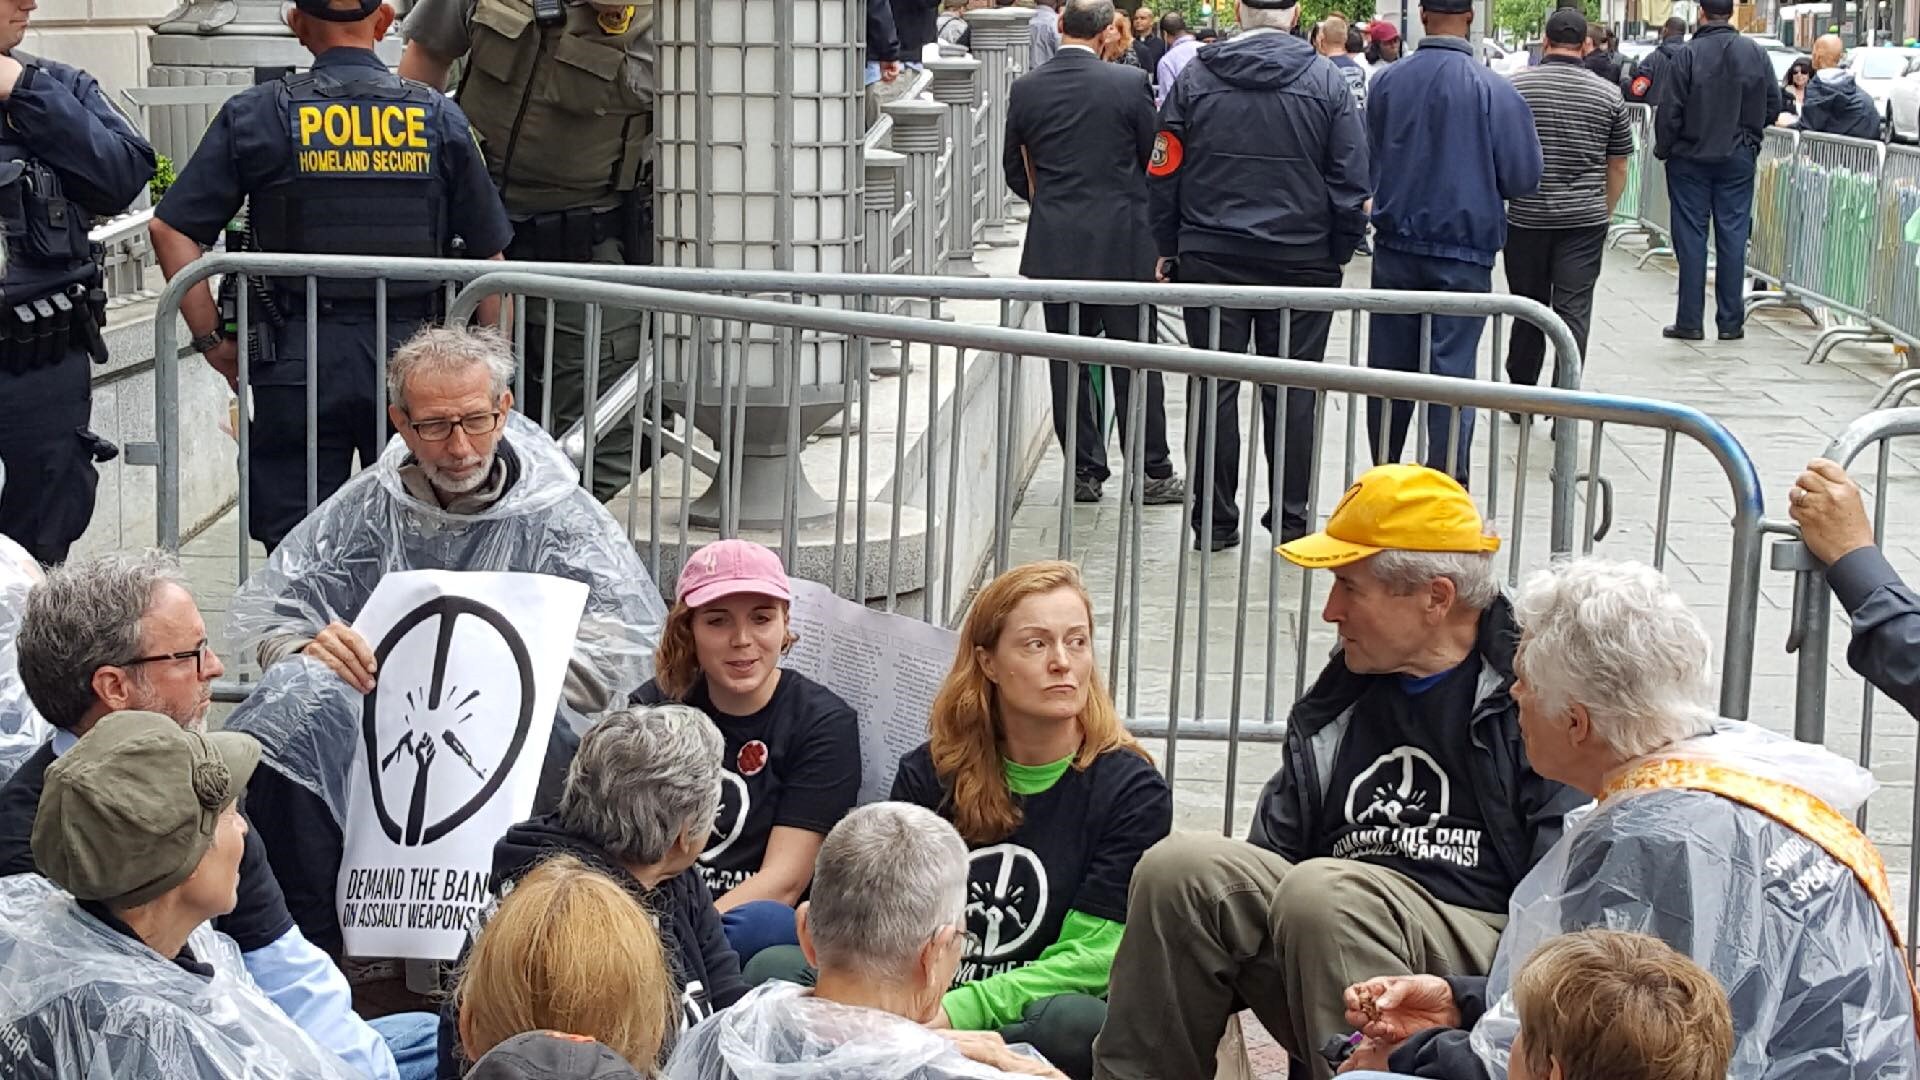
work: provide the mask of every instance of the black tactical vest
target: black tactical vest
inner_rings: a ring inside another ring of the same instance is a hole
[[[278,90],[279,115],[293,149],[285,174],[250,196],[248,218],[256,248],[267,252],[437,258],[450,255],[447,195],[440,159],[443,149],[442,100],[429,88],[383,71],[356,68],[346,72],[326,68],[287,76]],[[321,280],[318,287],[322,299],[370,299],[373,295],[372,281]],[[431,282],[391,282],[389,297],[420,297],[438,289]],[[305,283],[291,279],[279,284],[303,296]]]
[[[90,214],[65,196],[59,176],[48,166],[38,161],[10,125],[0,122],[0,233],[4,234],[7,255],[4,275],[0,277],[0,309],[31,302],[93,278],[97,268],[89,244]],[[32,58],[15,49],[13,58],[28,63]]]

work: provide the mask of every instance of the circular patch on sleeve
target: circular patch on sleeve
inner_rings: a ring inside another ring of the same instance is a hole
[[[1150,175],[1156,177],[1170,176],[1180,168],[1184,154],[1184,148],[1178,136],[1170,131],[1162,131],[1157,135],[1148,170]]]

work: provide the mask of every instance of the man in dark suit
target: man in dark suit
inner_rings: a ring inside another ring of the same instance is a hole
[[[1020,271],[1028,278],[1152,281],[1155,256],[1148,228],[1147,169],[1158,124],[1148,81],[1141,70],[1100,60],[1099,50],[1115,32],[1113,0],[1068,0],[1061,19],[1061,48],[1055,58],[1015,81],[1009,101],[1003,166],[1010,190],[1033,206]],[[1123,447],[1128,446],[1130,370],[1081,365],[1074,437],[1074,501],[1099,502],[1107,478],[1104,373],[1110,370]],[[1166,437],[1163,378],[1158,372],[1148,374],[1144,438],[1144,502],[1175,505],[1183,500],[1183,488],[1173,469]],[[1077,328],[1068,304],[1046,304],[1047,330],[1129,341],[1153,340],[1153,312],[1136,306],[1079,305]],[[1050,364],[1054,425],[1064,453],[1066,445],[1072,365],[1054,360]]]

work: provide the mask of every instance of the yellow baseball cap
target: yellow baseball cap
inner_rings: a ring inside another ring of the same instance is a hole
[[[1290,562],[1306,568],[1331,568],[1347,565],[1387,549],[1438,552],[1490,553],[1499,550],[1500,539],[1483,533],[1483,521],[1468,492],[1450,475],[1422,466],[1395,464],[1378,466],[1361,475],[1343,495],[1323,530],[1280,546],[1275,550]]]

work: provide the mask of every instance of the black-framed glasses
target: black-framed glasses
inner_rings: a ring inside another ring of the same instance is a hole
[[[205,658],[210,654],[209,639],[203,638],[195,648],[178,652],[136,658],[117,666],[132,667],[153,663],[172,662],[190,659],[194,661],[196,678],[203,674]]]
[[[500,426],[504,410],[495,410],[484,413],[478,413],[450,419],[433,419],[422,421],[410,421],[409,426],[423,441],[436,442],[448,440],[456,426],[469,436],[482,436],[494,431]]]

